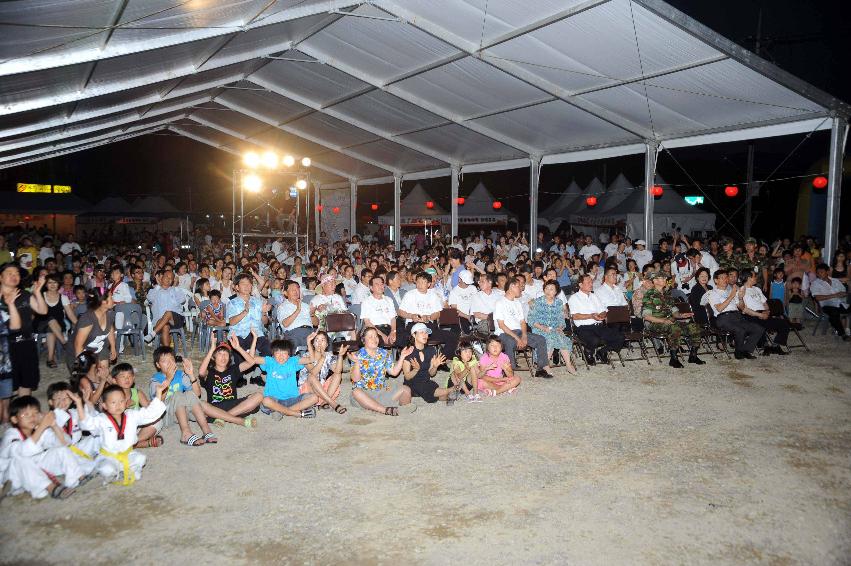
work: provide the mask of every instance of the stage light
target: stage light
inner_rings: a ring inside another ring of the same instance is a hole
[[[306,180],[304,179],[298,179],[295,185],[298,189],[303,190],[307,188],[308,184]]]
[[[248,167],[253,169],[258,167],[261,162],[261,158],[256,152],[250,151],[245,153],[243,159],[243,163]]]
[[[302,158],[301,163],[303,167],[310,167],[312,163],[312,162],[311,158],[307,157],[303,157],[305,158]]]
[[[283,157],[283,164],[287,167],[291,167],[294,165],[295,161],[294,157],[290,155],[287,155]]]
[[[252,192],[258,192],[262,187],[262,179],[258,176],[254,174],[250,174],[243,178],[243,187],[248,190]]]
[[[272,169],[277,169],[279,162],[279,157],[275,152],[271,151],[265,151],[262,156],[262,163],[265,168]]]

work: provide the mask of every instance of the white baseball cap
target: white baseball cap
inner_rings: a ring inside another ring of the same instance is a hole
[[[415,324],[411,327],[410,332],[412,335],[418,332],[423,331],[430,335],[433,331],[423,323],[420,322]]]
[[[469,285],[473,284],[474,279],[472,273],[468,270],[462,270],[459,274],[459,279],[466,284]]]
[[[646,241],[642,239],[639,239],[634,242],[635,245],[641,245],[646,247]]]

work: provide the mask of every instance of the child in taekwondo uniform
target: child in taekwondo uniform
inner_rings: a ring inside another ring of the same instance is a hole
[[[127,401],[123,388],[117,385],[110,385],[104,390],[102,398],[102,408],[104,412],[96,415],[88,414],[81,424],[81,428],[101,438],[101,447],[95,463],[95,470],[107,481],[117,481],[126,486],[141,478],[141,471],[146,461],[146,456],[133,449],[137,441],[137,428],[155,421],[165,412],[166,407],[161,398],[172,380],[166,380],[156,386],[156,394],[147,407],[136,409],[126,409]]]
[[[69,448],[76,456],[78,464],[86,475],[91,474],[94,470],[94,462],[100,447],[100,437],[93,435],[83,435],[80,423],[84,420],[87,413],[91,414],[96,412],[93,406],[84,404],[80,396],[73,392],[68,382],[58,382],[50,385],[47,390],[48,405],[55,415],[56,424],[63,431],[65,440]]]

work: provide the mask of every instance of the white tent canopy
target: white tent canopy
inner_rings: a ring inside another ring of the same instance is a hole
[[[582,190],[575,180],[571,180],[570,184],[551,206],[539,213],[539,224],[547,226],[552,230],[558,227],[561,222],[566,219],[572,203],[577,197],[582,195]]]
[[[505,202],[502,202],[502,206],[499,210],[493,209],[493,203],[497,200],[487,188],[481,180],[469,195],[465,197],[464,205],[458,207],[458,215],[459,223],[463,225],[480,224],[504,224],[508,222],[509,218],[516,218],[516,215],[508,210]]]
[[[429,223],[436,222],[447,225],[450,221],[450,217],[446,210],[439,205],[434,200],[425,190],[421,184],[417,183],[406,197],[401,200],[400,207],[401,223],[404,225],[421,225],[425,222]],[[394,221],[394,216],[392,215],[383,215],[379,217],[379,224],[392,225]],[[432,202],[432,208],[427,207],[427,202]]]
[[[268,148],[314,159],[314,180],[324,183],[397,179],[406,175],[445,176],[466,166],[494,170],[530,162],[531,229],[536,227],[539,166],[641,153],[660,144],[670,148],[832,129],[843,135],[849,106],[746,51],[660,0],[490,0],[486,2],[425,2],[413,0],[234,0],[162,3],[158,0],[82,0],[61,3],[51,0],[0,3],[0,167],[10,167],[166,129],[235,154],[250,148]],[[838,181],[830,187],[829,230],[835,230]],[[831,146],[841,154],[840,134]]]

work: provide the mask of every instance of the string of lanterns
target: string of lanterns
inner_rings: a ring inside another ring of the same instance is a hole
[[[824,176],[820,175],[813,178],[812,183],[813,188],[820,191],[828,186],[828,178]],[[738,196],[740,188],[736,185],[727,185],[724,189],[725,196],[729,198],[734,198]],[[664,195],[664,188],[660,185],[654,185],[650,190],[653,197],[658,198]],[[598,203],[598,197],[594,195],[590,195],[585,198],[585,202],[588,207],[595,207]],[[493,210],[499,210],[504,206],[501,201],[497,200],[492,203]],[[457,197],[456,202],[458,206],[463,206],[466,201],[465,197]],[[426,201],[425,205],[427,209],[432,210],[435,206],[434,201]],[[379,203],[371,203],[370,208],[373,212],[379,211]],[[332,207],[331,212],[337,216],[340,212],[340,207]],[[322,204],[318,204],[315,209],[321,213],[324,208]]]

